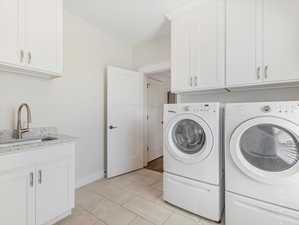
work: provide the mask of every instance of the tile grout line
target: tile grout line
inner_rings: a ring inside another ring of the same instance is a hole
[[[76,206],[83,211],[84,211],[90,215],[94,217],[95,217],[96,221],[97,220],[93,225],[94,225],[98,222],[101,222],[105,224],[106,225],[108,225],[106,222],[100,219],[95,215],[91,212],[79,206]]]

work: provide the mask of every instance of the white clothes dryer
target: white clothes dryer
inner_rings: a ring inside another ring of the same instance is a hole
[[[268,102],[266,103],[239,103],[226,105],[225,116],[225,174],[226,180],[225,184],[226,196],[226,225],[251,225],[255,224],[262,225],[299,225],[299,102]]]

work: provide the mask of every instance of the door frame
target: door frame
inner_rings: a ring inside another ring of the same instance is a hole
[[[144,98],[143,101],[144,105],[143,126],[144,137],[143,144],[143,164],[145,168],[148,164],[148,125],[147,121],[148,109],[147,105],[148,103],[147,98],[148,100],[147,87],[147,77],[156,73],[167,72],[171,72],[171,65],[170,61],[165,61],[155,64],[150,64],[139,68],[138,71],[142,72],[144,77],[144,86],[143,90],[144,90],[143,94]],[[177,95],[177,102],[181,102],[181,98],[180,95]]]
[[[146,151],[147,162],[150,162],[156,159],[150,159],[150,155],[151,151],[149,137],[150,121],[149,116],[151,116],[150,113],[148,102],[150,97],[149,94],[151,84],[159,86],[159,89],[163,89],[163,94],[165,91],[165,95],[167,94],[166,90],[167,88],[166,84],[164,82],[154,78],[155,77],[147,77],[146,80],[147,83],[146,92],[147,99],[145,100],[147,101],[145,106],[146,110],[145,112],[147,117],[145,123],[147,133],[145,139],[146,137],[147,142],[145,143],[146,145],[147,153]],[[162,137],[162,155],[163,157],[163,136]],[[163,121],[163,108],[162,111],[162,115],[161,122]],[[161,124],[162,128],[162,132],[163,130],[163,125]],[[165,97],[167,97],[166,95]],[[163,135],[163,132],[162,134]]]

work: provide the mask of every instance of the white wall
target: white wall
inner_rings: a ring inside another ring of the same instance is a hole
[[[155,80],[160,81],[170,88],[170,71],[166,71],[164,72],[151,74],[145,75],[149,78]]]
[[[138,68],[149,65],[158,64],[162,62],[169,61],[170,59],[170,38],[168,37],[164,37],[155,40],[144,42],[134,47],[133,52],[133,58],[134,68]]]
[[[126,67],[132,67],[132,48],[121,42],[114,39],[97,28],[78,17],[68,12],[64,12],[64,77],[56,80],[49,81],[25,76],[0,72],[0,129],[10,129],[14,127],[15,116],[15,112],[18,106],[23,102],[29,103],[32,109],[33,122],[32,127],[49,126],[56,126],[63,133],[79,137],[77,148],[76,173],[77,183],[81,184],[90,180],[102,176],[104,167],[104,72],[107,64]]]

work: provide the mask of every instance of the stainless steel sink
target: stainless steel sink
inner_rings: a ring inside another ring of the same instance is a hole
[[[58,140],[58,138],[56,137],[52,137],[48,136],[50,137],[37,138],[17,139],[13,139],[8,141],[2,142],[0,142],[0,147],[12,147],[21,145],[30,144],[45,142],[50,141]]]
[[[42,142],[53,141],[58,140],[58,137],[54,137],[48,136],[50,137],[45,137],[41,139]]]

